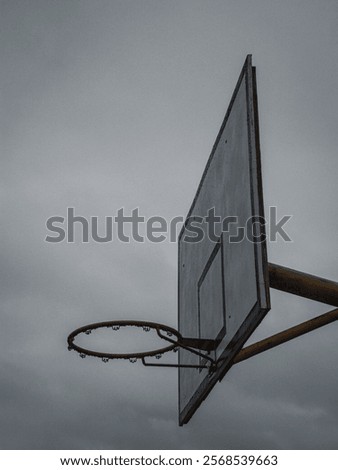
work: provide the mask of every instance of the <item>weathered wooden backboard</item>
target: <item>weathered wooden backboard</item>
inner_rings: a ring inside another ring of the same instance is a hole
[[[264,217],[260,162],[257,101],[255,69],[252,65],[251,56],[247,56],[228,109],[205,169],[195,197],[179,237],[178,282],[178,324],[180,333],[185,337],[215,339],[220,342],[213,354],[215,359],[221,359],[216,371],[210,375],[206,369],[179,369],[179,425],[186,424],[217,382],[222,379],[231,366],[235,356],[266,314],[270,306],[264,224],[257,223],[257,217]],[[201,364],[201,358],[181,349],[178,357],[180,364]],[[225,222],[211,226],[205,219],[212,208],[216,217]],[[205,236],[197,242],[197,230],[192,228],[199,225]],[[237,223],[228,217],[237,217]]]

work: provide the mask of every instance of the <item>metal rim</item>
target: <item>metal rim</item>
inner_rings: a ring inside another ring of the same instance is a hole
[[[170,351],[177,347],[182,338],[181,334],[175,329],[169,326],[154,322],[127,320],[115,320],[113,321],[99,322],[83,326],[70,333],[67,339],[68,345],[68,349],[77,351],[81,355],[97,357],[104,359],[135,359],[156,356]],[[164,331],[170,336],[174,335],[177,339],[168,346],[158,349],[143,352],[127,353],[106,353],[92,350],[81,347],[75,344],[74,340],[79,334],[84,333],[89,334],[88,332],[102,328],[125,327],[129,327],[127,326],[147,328],[157,331],[158,336],[160,331]]]

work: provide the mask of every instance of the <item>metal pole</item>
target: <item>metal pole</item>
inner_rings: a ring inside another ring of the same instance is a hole
[[[325,279],[288,268],[270,263],[268,264],[269,272],[269,279],[270,287],[279,290],[331,305],[338,307],[338,283],[336,282]]]
[[[277,346],[328,324],[338,320],[338,309],[335,309],[326,313],[276,334],[242,349],[236,356],[234,360],[234,364],[254,356],[260,353],[273,348]]]

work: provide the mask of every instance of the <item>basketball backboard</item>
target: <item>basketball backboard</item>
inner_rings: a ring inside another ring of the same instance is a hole
[[[179,368],[179,425],[186,424],[217,382],[222,379],[231,366],[234,358],[270,308],[267,261],[264,224],[260,218],[264,217],[261,175],[257,101],[255,69],[249,55],[246,59],[220,130],[205,169],[195,197],[179,237],[178,272],[178,328],[183,337],[215,339],[219,344],[211,354],[216,361],[220,359],[216,370],[211,374],[204,368]],[[199,357],[181,349],[179,355],[179,364],[202,364]],[[212,224],[211,215],[215,223],[217,216],[221,222]]]

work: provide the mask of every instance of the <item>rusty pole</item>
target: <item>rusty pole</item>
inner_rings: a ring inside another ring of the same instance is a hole
[[[279,290],[338,307],[338,283],[312,275],[281,266],[269,263],[268,265],[269,273],[269,281],[270,287]],[[338,320],[338,308],[319,316],[260,341],[242,349],[236,356],[234,360],[234,364],[242,361],[307,333],[328,324]]]
[[[246,347],[241,350],[236,356],[234,360],[234,364],[254,356],[260,353],[275,347],[323,326],[338,320],[338,309],[335,309],[326,313],[276,334]]]
[[[333,306],[338,307],[338,283],[312,275],[281,266],[269,263],[268,265],[269,271],[269,277],[270,287],[279,290],[307,298],[316,301],[325,303]]]

